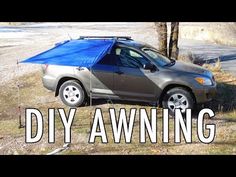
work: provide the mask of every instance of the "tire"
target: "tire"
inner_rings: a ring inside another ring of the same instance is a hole
[[[61,86],[59,90],[59,95],[62,102],[66,105],[70,107],[78,107],[82,105],[84,103],[85,99],[85,95],[84,90],[79,83],[75,80],[71,80],[64,82]]]
[[[169,114],[173,116],[176,108],[182,109],[181,110],[181,112],[184,113],[186,112],[186,109],[192,109],[194,106],[194,99],[192,95],[189,91],[185,89],[180,87],[176,87],[176,88],[171,89],[167,91],[163,98],[162,103],[163,108],[168,109],[169,109]]]

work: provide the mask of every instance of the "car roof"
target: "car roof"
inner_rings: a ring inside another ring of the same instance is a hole
[[[154,47],[146,43],[138,41],[134,41],[130,36],[80,36],[79,40],[80,39],[85,40],[85,39],[89,40],[93,39],[94,41],[94,39],[99,40],[110,40],[112,39],[116,41],[116,44],[121,44],[126,45],[126,46],[135,48],[139,50],[143,48],[154,48]]]

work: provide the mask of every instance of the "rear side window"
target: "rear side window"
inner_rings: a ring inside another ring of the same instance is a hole
[[[116,62],[115,61],[116,56],[115,56],[111,54],[108,54],[104,56],[98,63],[98,64],[107,65],[115,65]]]

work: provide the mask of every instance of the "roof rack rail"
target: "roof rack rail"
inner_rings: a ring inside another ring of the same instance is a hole
[[[121,39],[128,40],[132,40],[131,37],[132,36],[80,36],[79,40],[80,39],[90,39],[88,38],[92,39],[90,38],[97,39],[113,39],[117,40]]]

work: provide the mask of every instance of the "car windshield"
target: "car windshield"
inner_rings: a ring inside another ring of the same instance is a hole
[[[149,56],[153,59],[153,63],[154,61],[157,65],[162,66],[166,66],[171,64],[172,62],[170,59],[160,54],[156,51],[154,49],[146,48],[141,49]]]

